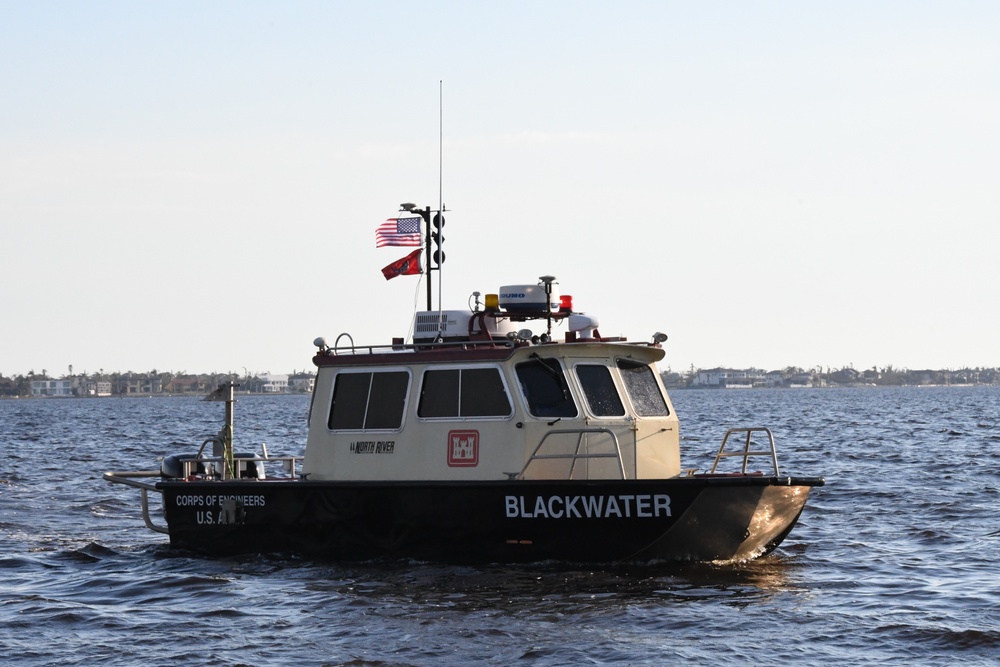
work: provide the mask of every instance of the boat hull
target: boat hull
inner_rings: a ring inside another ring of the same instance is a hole
[[[225,481],[161,481],[155,485],[162,495],[171,546],[204,554],[289,553],[342,561],[396,558],[467,563],[556,561],[590,563],[654,561],[745,561],[767,553],[781,542],[797,521],[812,487],[823,484],[821,479],[750,476],[698,476],[660,480],[586,481],[418,482],[330,482],[297,480]]]

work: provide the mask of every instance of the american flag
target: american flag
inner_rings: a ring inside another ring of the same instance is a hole
[[[410,217],[408,218],[391,218],[387,220],[378,227],[376,233],[376,247],[393,246],[420,246],[422,242],[420,225],[421,217]]]

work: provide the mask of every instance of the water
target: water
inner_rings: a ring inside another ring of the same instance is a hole
[[[685,466],[706,466],[728,425],[768,425],[775,431],[783,472],[825,475],[828,486],[816,489],[796,530],[772,556],[746,565],[586,569],[546,565],[523,567],[459,567],[417,563],[340,565],[274,557],[194,558],[168,550],[164,537],[143,528],[135,490],[103,483],[99,474],[108,469],[150,469],[161,455],[185,451],[221,426],[223,405],[182,398],[0,401],[0,646],[6,661],[19,665],[280,665],[423,666],[447,664],[529,665],[796,665],[997,664],[1000,654],[1000,584],[996,575],[1000,525],[996,514],[1000,484],[1000,387],[675,391],[672,396],[682,421]],[[308,398],[292,397],[242,398],[236,408],[238,450],[253,451],[265,440],[271,454],[302,453]]]

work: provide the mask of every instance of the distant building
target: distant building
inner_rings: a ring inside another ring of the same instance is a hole
[[[684,377],[679,373],[670,370],[661,372],[660,376],[665,388],[670,389],[682,388],[684,385]]]
[[[86,380],[81,384],[82,388],[82,394],[86,396],[107,397],[111,396],[112,386],[110,381],[102,381]]]
[[[31,395],[38,397],[46,396],[57,397],[70,397],[75,396],[75,394],[72,380],[31,380]]]
[[[799,373],[788,378],[786,386],[800,388],[808,388],[814,386],[812,374],[808,373]]]
[[[205,393],[205,383],[201,377],[192,375],[176,376],[171,379],[166,388],[168,392],[177,394],[200,393]]]
[[[856,384],[860,381],[861,375],[858,371],[852,368],[843,368],[828,374],[829,380],[835,384],[842,385],[849,385]]]
[[[287,393],[289,386],[289,378],[288,374],[280,375],[265,374],[257,377],[261,380],[260,391],[264,393]]]
[[[783,371],[769,371],[765,377],[767,386],[772,387],[782,387],[785,383],[785,375]]]
[[[723,388],[749,388],[766,384],[767,379],[763,371],[756,369],[737,370],[717,368],[705,371],[700,371],[693,381],[692,386]]]
[[[290,391],[298,393],[312,393],[315,381],[315,375],[308,373],[296,373],[288,376],[288,387]]]
[[[156,376],[140,376],[127,379],[126,393],[131,394],[157,394],[162,393],[162,380]]]

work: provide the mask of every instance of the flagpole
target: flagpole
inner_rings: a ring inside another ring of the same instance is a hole
[[[426,287],[427,311],[432,311],[432,295],[431,264],[432,248],[430,206],[426,206],[424,211],[416,210],[424,220],[426,233],[425,248],[427,283]]]

